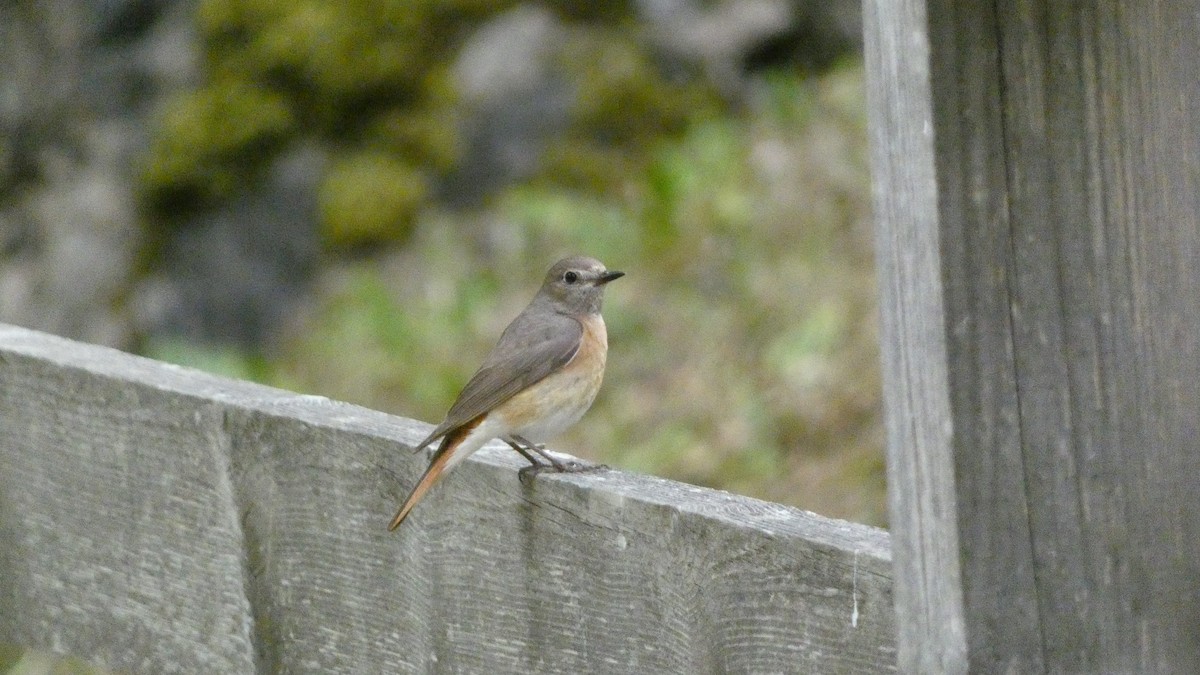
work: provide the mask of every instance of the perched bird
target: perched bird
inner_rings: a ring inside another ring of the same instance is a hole
[[[605,285],[624,275],[589,257],[576,256],[561,260],[550,268],[538,293],[527,307],[507,326],[500,338],[451,407],[444,420],[414,449],[415,453],[441,439],[430,464],[389,525],[389,532],[397,528],[438,479],[492,438],[500,438],[532,463],[520,471],[523,477],[549,467],[561,472],[584,470],[582,465],[557,461],[536,443],[548,440],[578,421],[591,405],[601,385],[607,354],[607,332],[600,311]],[[549,461],[549,465],[537,461],[535,454]]]

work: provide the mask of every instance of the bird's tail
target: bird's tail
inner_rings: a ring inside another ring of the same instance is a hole
[[[483,415],[443,436],[441,444],[427,468],[388,526],[388,531],[394,531],[403,522],[410,512],[440,478],[447,471],[482,444],[481,440],[468,444],[468,436],[482,420]]]
[[[401,524],[411,511],[429,490],[440,478],[452,453],[444,450],[437,453],[412,491],[402,505],[388,526],[388,531],[394,531]]]

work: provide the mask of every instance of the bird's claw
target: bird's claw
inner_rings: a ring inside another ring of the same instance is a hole
[[[540,473],[547,470],[552,470],[556,473],[582,473],[609,470],[609,466],[602,464],[586,464],[572,460],[563,461],[552,460],[550,464],[531,464],[517,471],[522,484],[527,484]]]
[[[528,486],[532,481],[536,475],[549,466],[544,464],[531,464],[521,468],[518,472],[518,476],[521,483]]]

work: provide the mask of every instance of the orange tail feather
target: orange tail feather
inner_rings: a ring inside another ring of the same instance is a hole
[[[443,474],[444,467],[452,452],[443,451],[437,453],[415,487],[400,508],[388,526],[388,531],[395,531],[411,511]]]
[[[467,436],[482,420],[482,415],[461,426],[451,432],[444,437],[441,445],[425,471],[388,526],[388,531],[393,531],[398,528],[415,506],[441,477],[445,470],[447,463]]]

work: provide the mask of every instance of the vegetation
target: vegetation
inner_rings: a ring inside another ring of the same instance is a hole
[[[469,0],[288,0],[202,0],[197,13],[207,79],[197,90],[181,94],[163,114],[162,127],[142,166],[142,190],[154,220],[171,221],[190,210],[211,206],[249,184],[280,148],[297,139],[315,139],[332,151],[333,161],[320,192],[322,233],[330,249],[357,249],[365,245],[404,241],[437,176],[453,169],[462,151],[459,99],[449,69],[457,49],[475,26],[516,3]],[[681,129],[689,113],[717,106],[716,95],[698,82],[677,84],[662,78],[646,50],[615,25],[629,12],[622,3],[605,3],[605,10],[588,10],[589,3],[557,2],[549,6],[569,22],[554,68],[577,91],[566,137],[548,152],[542,172],[560,183],[571,182],[589,187],[612,187],[615,175],[640,165],[643,147],[660,135]]]
[[[145,162],[144,189],[152,210],[213,203],[249,180],[276,148],[297,138],[316,139],[333,152],[319,195],[321,225],[329,251],[355,250],[355,257],[330,257],[319,278],[311,311],[296,319],[281,350],[265,359],[186,345],[151,343],[151,354],[436,422],[501,331],[535,291],[545,267],[565,253],[586,253],[629,275],[610,289],[605,305],[612,351],[605,386],[595,408],[554,446],[602,462],[801,506],[821,513],[876,524],[884,523],[878,365],[861,63],[847,63],[816,79],[785,72],[760,77],[742,110],[727,111],[704,85],[664,81],[646,52],[622,32],[622,4],[596,14],[590,3],[551,3],[570,29],[561,53],[561,73],[580,85],[568,128],[546,151],[540,173],[501,190],[482,208],[455,212],[432,202],[433,186],[460,158],[456,98],[447,73],[449,55],[473,26],[511,2],[203,0],[199,8],[209,80],[165,112],[163,130]]]

